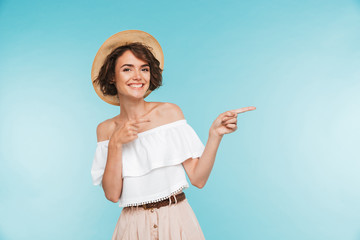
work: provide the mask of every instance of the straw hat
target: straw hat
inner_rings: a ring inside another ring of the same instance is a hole
[[[160,63],[160,68],[163,69],[164,62],[164,58],[162,50],[160,45],[154,37],[148,33],[138,30],[126,30],[115,34],[108,38],[102,45],[98,51],[93,62],[91,73],[91,79],[95,90],[97,94],[101,99],[110,104],[119,106],[119,100],[117,95],[113,96],[107,95],[103,95],[99,84],[94,83],[94,81],[97,77],[102,66],[107,56],[114,50],[120,46],[136,42],[139,42],[149,47],[152,53],[155,57]],[[144,96],[144,98],[148,96],[152,91],[148,89]]]

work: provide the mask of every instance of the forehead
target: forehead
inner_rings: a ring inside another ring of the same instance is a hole
[[[136,57],[130,50],[126,50],[117,60],[116,65],[118,65],[122,66],[124,64],[138,65],[140,66],[146,64],[147,64],[147,62],[141,59]]]

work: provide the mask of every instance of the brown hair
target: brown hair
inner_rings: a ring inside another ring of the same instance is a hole
[[[105,60],[103,65],[101,68],[97,77],[94,81],[94,83],[99,84],[100,88],[104,95],[117,95],[117,91],[116,87],[114,83],[115,73],[115,67],[117,59],[126,51],[129,50],[138,58],[148,63],[150,67],[150,81],[149,90],[153,91],[158,88],[162,85],[162,71],[163,71],[160,67],[160,63],[155,57],[150,50],[150,48],[138,42],[134,42],[136,43],[132,43],[118,47],[109,54]]]

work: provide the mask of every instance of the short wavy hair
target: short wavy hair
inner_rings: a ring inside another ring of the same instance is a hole
[[[160,67],[160,63],[155,57],[152,53],[149,47],[138,42],[135,42],[121,46],[115,49],[109,54],[105,60],[103,65],[101,68],[97,77],[94,81],[94,83],[99,84],[101,90],[104,95],[111,95],[113,96],[118,94],[116,87],[114,83],[115,75],[115,67],[117,59],[122,56],[125,51],[129,50],[138,58],[148,63],[150,68],[150,83],[149,90],[153,91],[161,86],[162,86],[162,71],[163,71]]]

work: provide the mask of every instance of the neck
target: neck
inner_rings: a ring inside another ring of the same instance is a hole
[[[147,112],[147,103],[143,98],[139,99],[132,98],[121,96],[119,96],[120,106],[120,119],[129,120],[139,119],[140,118],[144,116]]]

